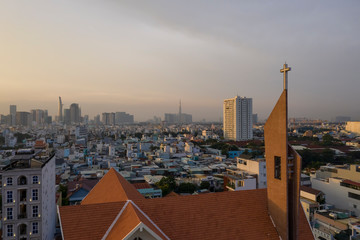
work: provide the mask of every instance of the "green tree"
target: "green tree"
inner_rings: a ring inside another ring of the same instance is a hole
[[[181,183],[179,186],[179,192],[182,193],[194,193],[194,192],[196,189],[196,185],[192,183]]]
[[[137,132],[136,134],[135,132],[135,137],[139,139],[141,139],[143,134],[141,132]]]
[[[169,177],[164,177],[155,185],[158,187],[162,190],[162,195],[165,196],[176,188],[176,182],[174,177],[172,176],[167,176]]]
[[[207,181],[202,181],[200,185],[200,189],[209,189],[210,187],[210,183]]]
[[[329,134],[325,134],[322,139],[323,143],[322,144],[326,146],[331,145],[333,144],[334,138]]]
[[[159,149],[159,147],[157,146],[151,145],[150,147],[150,151],[154,151]]]
[[[62,205],[64,206],[69,205],[69,199],[67,197],[67,193],[68,187],[65,185],[60,184],[59,187],[58,193],[59,192],[60,192],[62,197]]]

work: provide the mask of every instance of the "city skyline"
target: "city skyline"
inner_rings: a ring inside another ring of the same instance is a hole
[[[57,96],[62,96],[64,108],[68,108],[71,103],[80,103],[83,114],[94,115],[117,110],[132,113],[139,122],[177,109],[178,98],[182,99],[184,111],[193,114],[194,121],[202,120],[217,121],[222,117],[222,101],[235,95],[239,95],[253,98],[254,112],[259,114],[259,119],[266,119],[270,113],[271,103],[279,93],[282,83],[282,76],[278,70],[285,61],[291,63],[292,69],[289,92],[290,117],[304,117],[330,120],[339,115],[360,119],[360,111],[357,107],[360,69],[355,66],[360,59],[358,22],[360,18],[356,11],[360,3],[356,1],[337,2],[331,1],[289,3],[284,1],[274,2],[243,3],[231,2],[226,4],[201,1],[189,4],[162,2],[157,3],[139,2],[67,2],[44,2],[38,5],[24,2],[2,2],[0,10],[0,27],[4,33],[0,41],[0,59],[2,86],[0,90],[0,112],[7,115],[10,105],[17,105],[19,111],[28,111],[32,109],[49,109],[49,115],[55,116],[58,108]]]

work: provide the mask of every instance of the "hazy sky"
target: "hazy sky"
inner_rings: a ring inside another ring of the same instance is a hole
[[[50,114],[56,115],[58,95],[62,97],[65,109],[73,102],[81,104],[82,113],[91,115],[108,111],[125,111],[135,115],[135,121],[147,120],[155,115],[163,117],[165,112],[177,112],[179,99],[181,98],[183,112],[193,114],[193,120],[219,120],[222,115],[223,100],[238,95],[253,98],[253,110],[261,119],[268,116],[282,90],[282,76],[279,71],[285,61],[292,67],[289,77],[289,88],[290,116],[330,119],[343,114],[360,120],[360,25],[360,0],[278,1],[213,1],[209,0],[199,1],[93,1],[89,0],[33,1],[0,0],[0,113],[9,114],[9,104],[16,104],[19,111],[28,111],[35,108],[48,109]]]

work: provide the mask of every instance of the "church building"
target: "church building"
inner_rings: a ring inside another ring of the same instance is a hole
[[[60,207],[58,210],[62,236],[64,240],[95,239],[127,239],[131,240],[200,239],[242,239],[246,240],[257,239],[308,240],[314,238],[299,200],[300,186],[301,157],[297,153],[288,143],[287,129],[288,117],[288,104],[287,73],[291,69],[285,64],[281,71],[284,75],[284,89],[277,103],[265,125],[265,150],[267,169],[267,189],[244,190],[185,196],[177,196],[166,198],[145,199],[138,191],[117,172],[113,168],[104,176],[82,201],[80,205]]]

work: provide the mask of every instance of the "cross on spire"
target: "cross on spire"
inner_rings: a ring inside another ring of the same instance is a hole
[[[288,83],[287,85],[288,81],[288,71],[291,71],[291,67],[288,67],[287,63],[286,65],[286,61],[284,65],[283,64],[283,69],[280,69],[280,72],[283,73],[284,79],[284,90],[286,89],[287,91]]]

